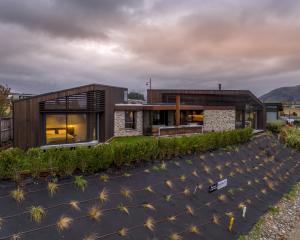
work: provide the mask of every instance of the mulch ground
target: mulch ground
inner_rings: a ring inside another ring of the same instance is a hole
[[[300,153],[286,147],[280,143],[272,136],[263,135],[255,138],[250,143],[231,148],[218,150],[197,155],[191,155],[166,161],[162,164],[157,162],[137,166],[122,172],[108,174],[109,178],[107,182],[100,181],[100,174],[84,177],[88,180],[88,184],[84,191],[73,185],[73,178],[60,179],[57,193],[50,197],[47,188],[47,182],[43,180],[35,184],[26,184],[23,188],[26,194],[24,202],[18,203],[9,195],[10,191],[16,188],[13,182],[0,182],[0,239],[10,239],[15,236],[28,240],[42,239],[46,240],[65,239],[69,240],[86,239],[133,239],[137,240],[146,239],[169,239],[172,234],[176,233],[184,239],[192,240],[197,239],[237,239],[239,235],[247,233],[261,216],[289,190],[292,185],[299,181]],[[40,223],[33,222],[27,210],[32,206],[41,206],[46,210],[46,214]],[[208,193],[208,186],[223,179],[228,179],[228,186],[212,193]],[[57,221],[62,216],[70,217],[72,221],[66,229],[60,231],[57,227]],[[94,206],[99,210],[101,215],[97,221],[89,216],[89,210]],[[103,202],[99,201],[98,195],[104,188],[108,193],[108,201]],[[232,231],[228,230],[230,215],[235,217]],[[70,201],[76,201],[80,209],[71,208]],[[245,205],[247,208],[246,217],[242,218],[242,209]],[[151,230],[144,224],[148,219],[152,224]]]

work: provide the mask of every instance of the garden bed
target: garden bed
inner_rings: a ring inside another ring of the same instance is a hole
[[[15,234],[20,234],[23,240],[48,239],[137,239],[179,239],[176,233],[184,239],[237,239],[239,235],[246,234],[263,214],[287,192],[293,184],[299,181],[299,164],[300,154],[278,142],[275,137],[266,135],[256,136],[251,142],[245,144],[204,153],[199,153],[182,157],[174,157],[170,160],[163,162],[148,163],[117,172],[104,175],[96,174],[77,179],[75,186],[73,176],[57,182],[57,189],[50,194],[47,188],[47,182],[41,180],[35,184],[27,184],[19,189],[25,193],[24,199],[17,203],[12,197],[10,192],[16,189],[13,182],[1,182],[0,187],[0,215],[1,219],[0,239],[9,239]],[[225,178],[228,178],[228,186],[212,193],[208,193],[208,186]],[[38,224],[28,210],[32,206],[40,206],[44,213]],[[228,230],[229,220],[232,215],[235,219],[232,231]],[[243,206],[247,206],[246,218],[242,218],[242,210]],[[84,192],[80,187],[84,187]]]

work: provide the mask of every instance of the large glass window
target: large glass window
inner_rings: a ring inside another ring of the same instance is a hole
[[[136,127],[136,112],[134,111],[125,111],[125,128],[128,129],[135,129]]]
[[[194,111],[190,110],[185,110],[180,112],[181,116],[181,125],[203,125],[204,115],[203,116],[203,111],[199,110]]]
[[[65,143],[80,142],[87,141],[87,123],[86,114],[46,114],[46,126],[45,130],[46,134],[46,144],[58,144]]]

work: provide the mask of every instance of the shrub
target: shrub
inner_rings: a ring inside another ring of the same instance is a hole
[[[28,163],[28,167],[30,172],[33,177],[37,178],[39,177],[42,170],[45,169],[44,163],[45,164],[43,157],[44,157],[43,150],[42,150],[38,148],[32,148],[30,149],[29,149],[26,155],[27,156],[26,160]]]
[[[300,130],[296,128],[283,128],[281,132],[281,136],[282,136],[287,145],[298,150],[300,150]]]
[[[269,123],[267,123],[267,130],[271,131],[273,133],[278,133],[276,134],[280,133],[281,129],[286,125],[284,121],[280,120],[277,120],[273,121]]]
[[[26,161],[24,161],[24,152],[19,149],[15,148],[13,149],[9,149],[1,152],[0,155],[0,177],[3,178],[11,178],[15,180],[16,181],[20,181],[21,171],[28,168],[28,164],[26,167]]]
[[[4,151],[0,153],[0,178],[12,178],[16,180],[20,179],[20,172],[26,170],[35,177],[39,176],[42,170],[47,170],[53,176],[59,175],[60,176],[72,175],[77,168],[82,172],[92,173],[106,169],[111,166],[121,166],[125,164],[130,164],[142,161],[160,160],[169,159],[181,155],[203,152],[225,147],[231,145],[244,143],[250,139],[252,134],[252,129],[240,129],[238,130],[219,132],[214,132],[200,135],[166,138],[143,138],[139,141],[129,141],[113,142],[109,144],[102,144],[92,148],[80,147],[73,149],[64,148],[60,149],[50,149],[45,151],[38,148],[29,150],[25,153],[19,149],[12,149]]]

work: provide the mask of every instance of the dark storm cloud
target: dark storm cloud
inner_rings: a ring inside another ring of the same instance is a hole
[[[133,0],[124,0],[120,1],[112,0],[80,0],[30,0],[26,1],[12,0],[0,0],[0,21],[22,26],[30,30],[35,30],[46,33],[52,34],[53,36],[71,38],[93,38],[106,39],[110,27],[120,27],[127,24],[129,19],[126,10],[132,6],[137,7],[141,1]]]
[[[299,83],[300,23],[298,19],[300,12],[300,1],[256,0],[250,1],[228,0],[186,0],[28,0],[24,1],[14,0],[0,0],[0,83],[6,83],[16,90],[28,92],[40,92],[94,82],[125,86],[136,89],[145,89],[145,82],[151,75],[154,81],[154,87],[179,88],[215,88],[220,81],[225,88],[249,89],[259,94],[282,85],[291,85]]]

